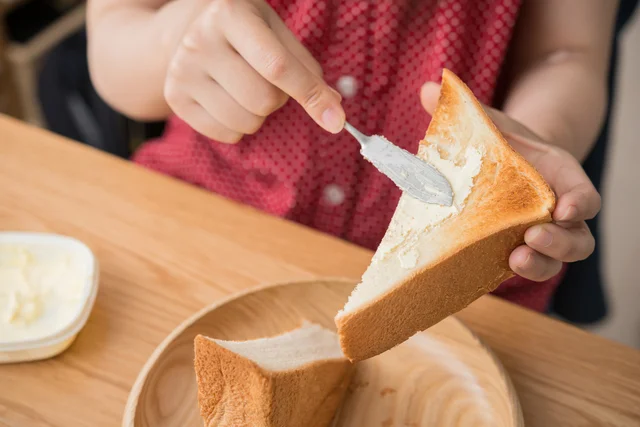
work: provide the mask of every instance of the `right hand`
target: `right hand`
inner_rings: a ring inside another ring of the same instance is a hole
[[[165,98],[173,111],[199,133],[216,140],[229,143],[236,143],[246,134],[253,134],[261,127],[266,117],[284,105],[290,96],[303,107],[313,120],[326,130],[333,133],[341,132],[346,117],[340,103],[341,96],[324,82],[320,65],[289,30],[273,9],[262,0],[214,0],[188,28],[169,65],[164,90]]]
[[[525,244],[518,247],[510,255],[509,264],[512,270],[521,277],[538,282],[547,280],[555,276],[561,271],[563,264],[583,260],[594,252],[595,240],[585,221],[596,216],[601,206],[601,197],[578,161],[567,151],[546,141],[524,125],[503,112],[483,105],[486,112],[512,147],[537,169],[556,194],[557,200],[552,216],[554,222],[535,225],[526,230],[524,237]],[[421,89],[421,101],[427,112],[433,116],[440,91],[440,86],[430,81]]]

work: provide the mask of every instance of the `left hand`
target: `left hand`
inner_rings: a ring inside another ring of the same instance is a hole
[[[557,200],[555,209],[552,214],[553,222],[534,226],[525,231],[525,244],[515,249],[511,254],[509,260],[510,268],[521,277],[536,281],[544,281],[559,273],[563,262],[573,262],[585,259],[593,252],[596,242],[584,220],[593,218],[599,211],[601,206],[601,198],[580,164],[573,156],[563,149],[545,142],[531,130],[499,111],[489,107],[483,106],[490,117],[514,149],[536,168],[556,194]],[[433,114],[439,94],[440,86],[435,83],[427,83],[421,89],[421,102],[429,114]]]

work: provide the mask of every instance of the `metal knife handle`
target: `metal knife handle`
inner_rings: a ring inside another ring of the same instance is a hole
[[[345,121],[344,129],[348,131],[360,144],[363,149],[366,145],[370,137],[362,133],[354,127],[349,123]]]

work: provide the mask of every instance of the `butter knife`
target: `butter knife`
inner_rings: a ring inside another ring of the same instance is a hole
[[[451,206],[453,201],[453,195],[450,183],[436,168],[407,151],[395,145],[381,136],[368,136],[362,133],[347,122],[344,127],[361,145],[361,154],[381,172],[389,178],[403,191],[416,199],[426,203]]]

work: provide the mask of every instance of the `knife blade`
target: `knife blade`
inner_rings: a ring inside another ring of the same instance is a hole
[[[436,168],[381,136],[369,136],[364,134],[347,122],[344,127],[361,145],[361,154],[381,172],[389,178],[403,191],[416,199],[426,203],[451,206],[453,201],[453,193],[449,181]]]

